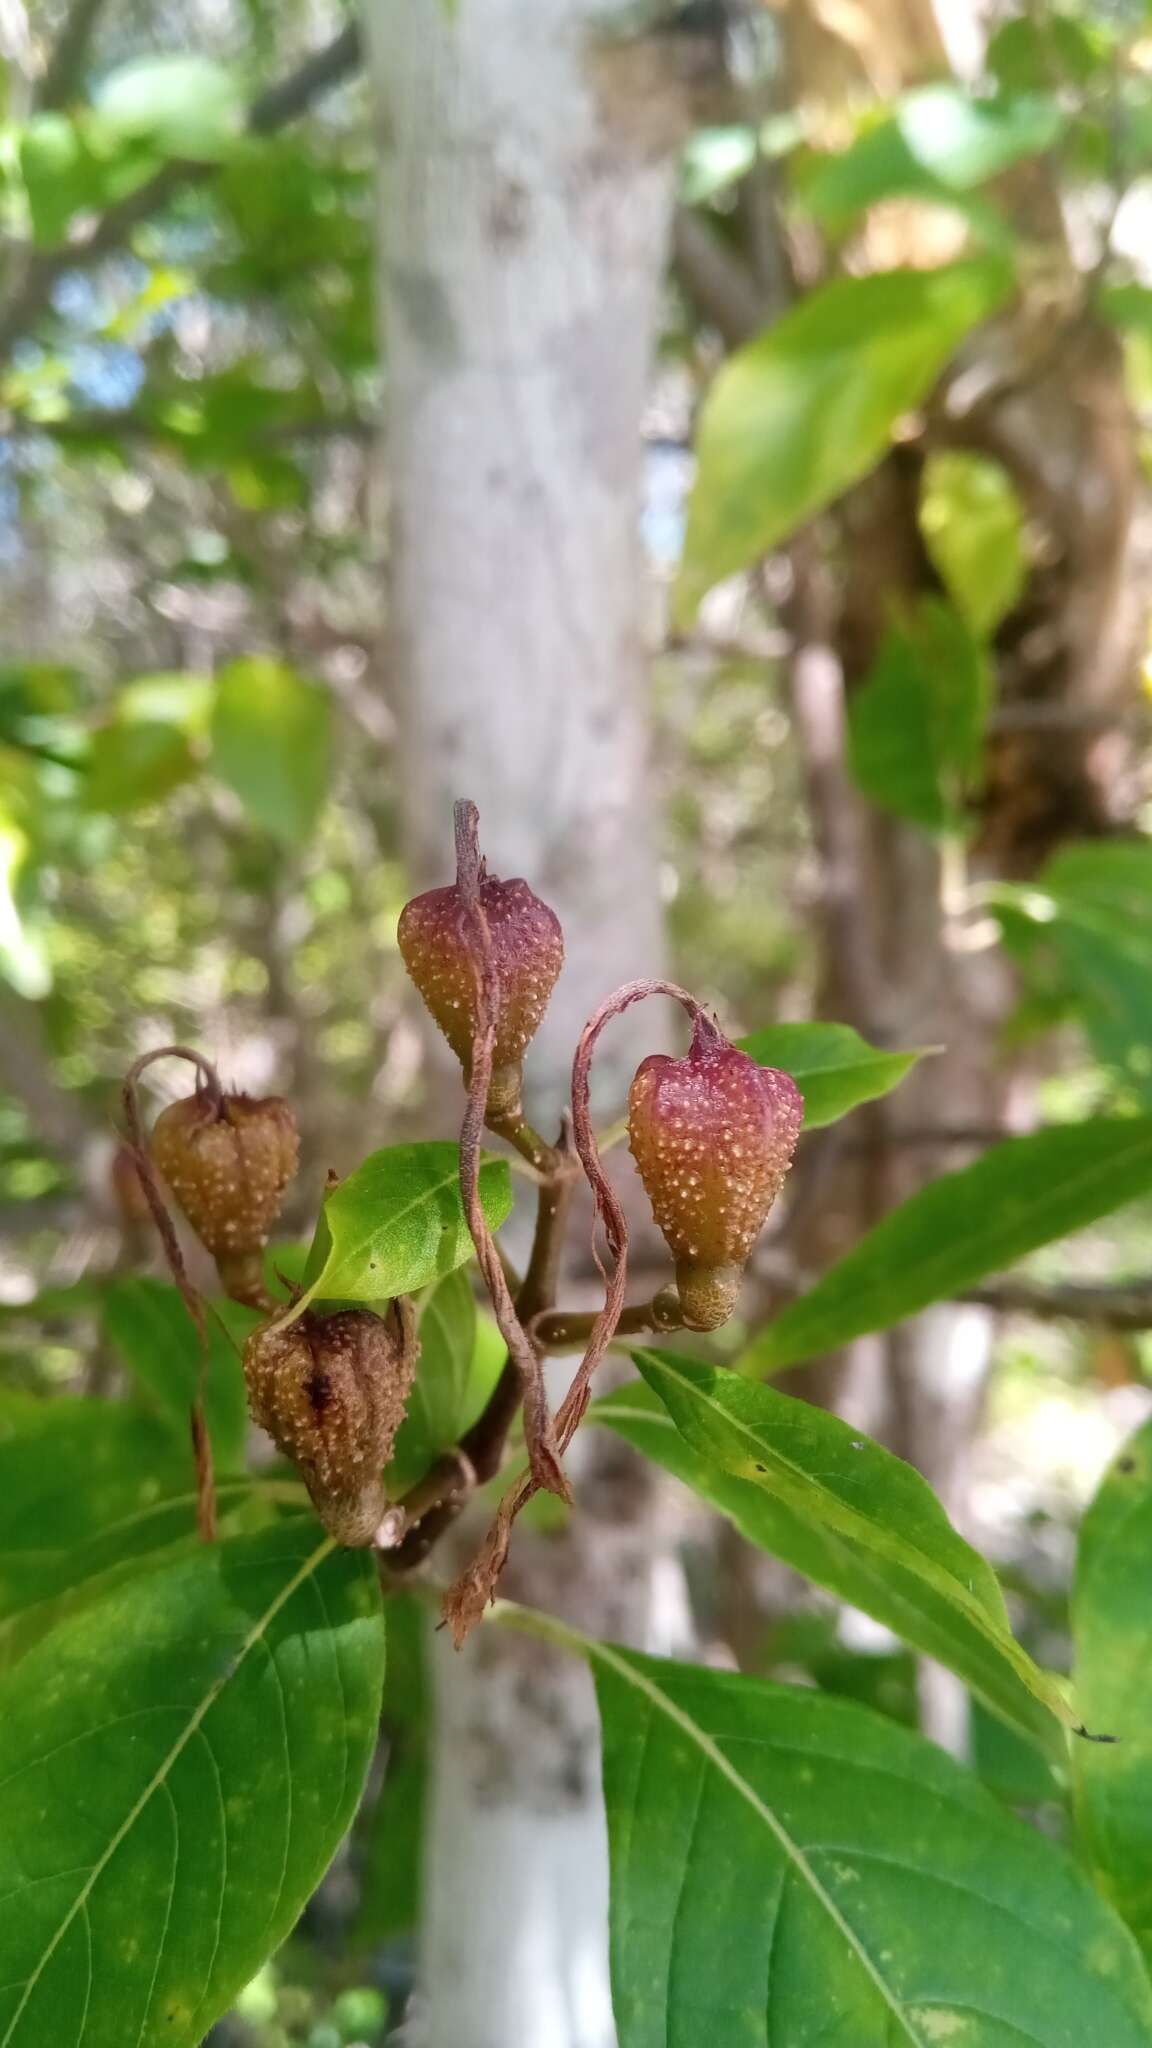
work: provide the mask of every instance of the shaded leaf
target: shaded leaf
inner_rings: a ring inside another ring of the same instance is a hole
[[[43,2048],[47,2042],[137,2043],[139,2048],[193,2048],[291,1927],[349,1826],[375,1743],[383,1668],[383,1631],[373,1565],[363,1554],[336,1551],[310,1520],[216,1544],[124,1588],[56,1630],[0,1686],[0,1777],[5,1789],[5,1826],[0,1836],[0,2040],[6,2048]]]
[[[287,845],[296,846],[310,835],[328,793],[332,734],[332,712],[329,694],[285,664],[263,656],[231,661],[220,673],[212,721],[212,764],[215,772],[240,799],[253,822]]]
[[[909,615],[889,625],[868,675],[849,698],[849,763],[855,784],[876,804],[935,833],[962,830],[964,796],[980,765],[990,681],[987,660],[958,611],[938,600],[925,597]]]
[[[761,1064],[785,1071],[796,1081],[804,1098],[804,1129],[810,1130],[831,1124],[860,1104],[889,1094],[923,1055],[921,1050],[888,1051],[871,1046],[850,1025],[817,1022],[771,1025],[737,1041],[739,1048]]]
[[[157,803],[196,775],[198,764],[186,734],[173,724],[145,720],[125,721],[117,719],[94,732],[89,753],[84,793],[89,808],[118,814]]]
[[[676,595],[676,620],[686,626],[710,585],[752,563],[864,474],[882,454],[896,420],[923,399],[961,338],[999,304],[1011,287],[1011,272],[989,257],[927,271],[897,270],[877,275],[838,278],[811,293],[766,333],[732,355],[717,375],[702,411],[698,437],[698,473],[690,503],[685,555]]]
[[[187,1443],[190,1407],[197,1394],[200,1368],[200,1340],[176,1288],[151,1277],[129,1277],[113,1282],[104,1298],[103,1327],[138,1385],[153,1397],[178,1431],[181,1444]],[[237,1347],[243,1329],[255,1327],[261,1319],[258,1312],[239,1310],[239,1328],[232,1313],[227,1328],[210,1312],[208,1318],[209,1345],[206,1409],[216,1463],[223,1472],[243,1469],[248,1420],[246,1393]]]
[[[1131,1925],[1147,1959],[1152,1960],[1152,1731],[1148,1709],[1152,1664],[1148,1590],[1152,1571],[1152,1422],[1122,1446],[1087,1513],[1080,1536],[1073,1597],[1076,1687],[1085,1707],[1116,1740],[1112,1744],[1078,1745],[1075,1763],[1077,1821],[1083,1849],[1101,1888]]]
[[[769,1372],[834,1349],[869,1331],[885,1329],[937,1301],[951,1298],[1030,1253],[1106,1216],[1152,1189],[1152,1119],[1132,1117],[1065,1124],[994,1146],[972,1165],[943,1176],[891,1212],[759,1336],[740,1361],[742,1371]]]
[[[386,1607],[388,1659],[382,1714],[382,1733],[387,1746],[384,1780],[380,1795],[362,1830],[362,1870],[359,1908],[353,1934],[358,1945],[374,1949],[388,1940],[416,1933],[420,1920],[424,1825],[430,1761],[430,1738],[434,1713],[429,1662],[429,1617],[419,1599],[404,1595],[390,1598]]]
[[[1059,1756],[1064,1750],[1061,1727],[1072,1719],[1059,1683],[1038,1669],[1012,1636],[1004,1601],[992,1567],[955,1532],[934,1492],[914,1469],[828,1412],[736,1375],[680,1356],[646,1351],[635,1354],[640,1372],[676,1427],[672,1433],[629,1387],[595,1405],[591,1418],[611,1427],[679,1477],[732,1520],[749,1540],[887,1626],[914,1647],[948,1666],[997,1712]]]
[[[308,1298],[380,1301],[421,1289],[466,1263],[473,1251],[462,1204],[459,1182],[459,1147],[446,1141],[388,1147],[375,1153],[327,1195],[308,1272]],[[510,1213],[512,1201],[511,1175],[506,1159],[483,1160],[479,1179],[482,1208],[493,1231]]]
[[[695,2048],[706,2041],[755,2048],[1009,2048],[1026,2041],[1033,2048],[1146,2048],[1152,2028],[1152,1994],[1128,1932],[1064,1852],[1001,1809],[972,1776],[919,1736],[845,1701],[723,1672],[663,1662],[601,1643],[582,1643],[595,1677],[603,1730],[603,1766],[611,1855],[611,1963],[619,2048]]]

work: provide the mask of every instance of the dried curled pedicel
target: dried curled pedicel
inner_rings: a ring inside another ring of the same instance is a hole
[[[254,1099],[241,1094],[225,1094],[218,1098],[198,1089],[192,1096],[169,1105],[156,1120],[151,1137],[152,1154],[185,1217],[216,1261],[225,1290],[236,1298],[263,1305],[262,1252],[281,1209],[284,1193],[296,1171],[299,1143],[294,1113],[281,1097]]]
[[[521,877],[504,881],[481,870],[478,899],[490,932],[498,992],[493,1068],[488,1098],[489,1114],[506,1113],[519,1107],[522,1057],[541,1021],[564,961],[563,935],[557,917]],[[432,1016],[468,1075],[476,1030],[477,984],[474,942],[460,887],[456,883],[418,895],[405,906],[398,924],[398,943],[406,968]]]
[[[629,1093],[629,1142],[658,1225],[675,1259],[678,1292],[685,1325],[702,1331],[719,1327],[733,1312],[746,1259],[788,1171],[801,1126],[804,1102],[794,1082],[784,1073],[756,1064],[701,1015],[697,1017],[691,1048],[685,1058],[651,1055],[638,1068]]]
[[[298,1468],[321,1520],[333,1538],[351,1548],[371,1545],[389,1505],[381,1477],[405,1411],[415,1365],[415,1348],[405,1343],[396,1317],[383,1318],[366,1309],[351,1309],[323,1316],[306,1313],[283,1329],[269,1324],[253,1332],[244,1346],[243,1367],[253,1417]]]

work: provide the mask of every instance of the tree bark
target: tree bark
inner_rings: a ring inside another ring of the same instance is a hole
[[[452,800],[468,795],[480,806],[482,844],[495,873],[524,875],[561,917],[567,963],[529,1062],[530,1110],[549,1129],[566,1097],[572,1055],[583,1019],[617,982],[662,971],[663,935],[647,763],[639,546],[640,435],[669,231],[674,153],[683,122],[681,86],[657,39],[611,40],[605,11],[588,0],[470,0],[461,10],[380,0],[364,16],[382,132],[382,280],[388,398],[392,693],[400,720],[401,806],[413,876],[420,885],[448,879]],[[437,1769],[427,1850],[422,1994],[412,2036],[434,2048],[606,2048],[613,2038],[606,1961],[606,1862],[593,1701],[584,1671],[492,1630],[463,1654],[438,1658]],[[567,1611],[582,1584],[584,1624],[650,1641],[651,1553],[633,1475],[617,1487],[588,1474],[573,1536],[544,1543],[518,1532],[514,1561],[545,1603]],[[654,1044],[653,1017],[631,1014],[607,1037],[599,1075],[604,1102],[615,1114],[639,1053]]]

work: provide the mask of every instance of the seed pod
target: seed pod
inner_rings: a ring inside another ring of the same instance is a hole
[[[496,1031],[488,1106],[489,1116],[506,1115],[520,1107],[522,1056],[540,1023],[564,961],[563,935],[557,917],[520,877],[503,881],[482,871],[478,896],[490,931],[498,991]],[[477,1015],[477,961],[474,940],[458,883],[420,894],[404,907],[398,927],[398,944],[408,972],[436,1023],[469,1076]]]
[[[382,1318],[367,1309],[352,1309],[321,1317],[307,1312],[283,1330],[271,1324],[252,1332],[244,1347],[243,1366],[253,1417],[300,1470],[315,1508],[332,1537],[351,1548],[371,1545],[389,1505],[381,1477],[404,1413],[415,1367],[415,1347],[405,1343],[396,1317]]]
[[[295,1174],[299,1143],[294,1114],[280,1097],[258,1099],[227,1093],[217,1100],[200,1089],[192,1096],[169,1105],[155,1121],[151,1142],[152,1153],[183,1214],[216,1260],[223,1286],[234,1298],[265,1306],[261,1254],[281,1209],[284,1192]]]
[[[641,1062],[629,1093],[629,1142],[658,1225],[674,1257],[680,1303],[685,1326],[702,1331],[717,1328],[733,1313],[746,1260],[790,1165],[803,1117],[803,1100],[790,1076],[761,1066],[730,1043],[714,1025],[698,1015],[689,1054],[681,1060],[655,1054]]]

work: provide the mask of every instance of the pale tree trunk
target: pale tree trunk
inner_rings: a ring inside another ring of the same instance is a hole
[[[448,878],[453,798],[478,802],[484,848],[496,873],[525,875],[562,918],[568,962],[530,1062],[530,1110],[553,1123],[565,1098],[574,1043],[589,1010],[618,981],[661,971],[663,944],[646,749],[639,551],[640,424],[657,321],[682,110],[680,91],[657,42],[605,41],[606,14],[587,0],[469,0],[452,12],[431,0],[374,0],[364,14],[382,128],[382,275],[389,438],[392,694],[400,712],[402,803],[413,874],[421,885]],[[428,1845],[421,1998],[411,2037],[433,2048],[604,2048],[613,2039],[606,1966],[606,1858],[594,1708],[585,1672],[494,1630],[482,1630],[463,1656],[438,1654],[437,1766]],[[579,1616],[591,1629],[653,1642],[654,1557],[634,1474],[615,1480],[588,1473],[573,1536],[547,1544],[519,1535],[517,1591]],[[613,1111],[654,1026],[631,1017],[606,1039],[600,1080]]]

